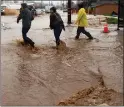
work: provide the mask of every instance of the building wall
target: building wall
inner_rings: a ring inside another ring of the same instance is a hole
[[[114,12],[118,13],[118,5],[116,4],[104,4],[106,5],[97,6],[95,10],[94,9],[95,12],[94,13],[99,15],[104,14],[111,14],[114,10]]]

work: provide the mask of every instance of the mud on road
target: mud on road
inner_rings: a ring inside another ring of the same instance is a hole
[[[89,88],[78,92],[78,93],[75,94],[71,97],[63,101],[59,102],[58,106],[116,106],[123,105],[123,95],[118,93],[111,89],[107,89],[107,88],[101,85],[97,85],[99,86]]]

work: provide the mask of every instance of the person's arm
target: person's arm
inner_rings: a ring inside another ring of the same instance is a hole
[[[64,32],[65,30],[65,26],[63,20],[62,21],[62,25]]]
[[[65,26],[63,22],[63,29],[65,32]]]
[[[31,14],[31,21],[35,20],[34,19],[34,13],[32,9]]]
[[[61,21],[61,24],[64,31],[65,31],[65,26],[61,16],[59,16],[61,15],[57,13]]]
[[[52,13],[50,16],[50,28],[53,29],[53,27],[54,15]]]
[[[19,23],[20,19],[21,20],[23,16],[23,11],[21,10],[19,15],[17,19],[17,23]]]

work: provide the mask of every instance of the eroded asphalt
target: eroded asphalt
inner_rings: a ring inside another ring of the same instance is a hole
[[[66,99],[70,96],[79,91],[88,88],[96,86],[99,84],[99,80],[102,76],[102,78],[106,87],[114,90],[120,94],[123,94],[123,53],[122,36],[118,36],[118,32],[113,30],[117,28],[115,25],[110,27],[111,32],[107,34],[102,33],[103,26],[95,27],[88,27],[87,29],[96,39],[92,41],[87,41],[85,35],[82,34],[80,39],[76,41],[74,39],[76,31],[76,27],[66,27],[66,31],[62,32],[61,39],[63,41],[66,43],[66,48],[64,44],[58,52],[54,47],[55,45],[53,33],[49,28],[48,14],[44,16],[38,17],[33,21],[32,27],[28,34],[30,38],[36,42],[36,46],[39,50],[35,52],[32,52],[29,47],[25,47],[20,45],[17,41],[22,39],[21,34],[21,24],[16,24],[16,16],[2,16],[2,22],[4,22],[4,29],[2,29],[1,42],[1,55],[2,61],[1,59],[2,94],[2,105],[21,106],[27,106],[31,105],[35,106],[42,105],[57,105],[61,100]]]

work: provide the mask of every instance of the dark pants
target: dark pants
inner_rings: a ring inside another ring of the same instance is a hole
[[[59,26],[56,26],[54,29],[54,35],[56,40],[56,44],[59,45],[60,43],[60,37],[62,30],[63,29]]]
[[[24,43],[28,44],[33,45],[34,43],[31,39],[27,37],[27,34],[30,28],[30,27],[27,28],[23,27],[22,30],[22,34],[24,42]]]
[[[90,33],[86,31],[84,27],[78,27],[77,32],[77,36],[78,38],[80,36],[80,32],[81,33],[85,34],[88,38],[92,39],[93,38]]]

